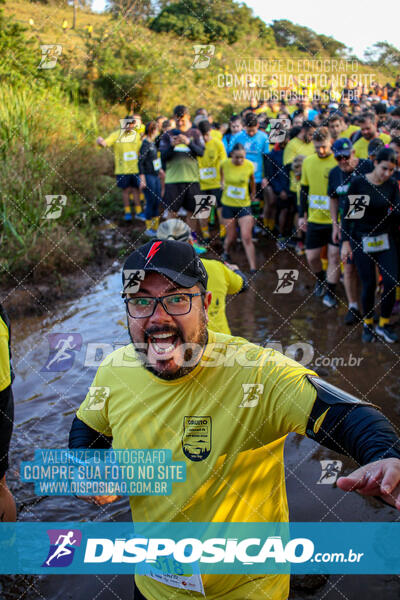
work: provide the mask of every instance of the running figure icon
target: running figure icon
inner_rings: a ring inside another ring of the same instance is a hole
[[[73,531],[69,531],[68,534],[62,535],[59,536],[56,542],[57,548],[53,554],[49,557],[45,564],[50,567],[50,563],[53,559],[58,558],[72,554],[72,550],[66,547],[69,545],[73,545],[78,541],[72,538],[74,534]]]

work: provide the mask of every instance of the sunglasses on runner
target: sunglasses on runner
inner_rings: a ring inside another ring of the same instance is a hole
[[[343,160],[347,160],[351,157],[350,156],[340,155],[339,156],[335,156],[336,160],[339,162]]]
[[[206,292],[201,292],[199,293],[178,293],[157,297],[144,296],[124,299],[129,315],[133,318],[147,318],[153,315],[157,305],[160,303],[165,311],[171,316],[179,316],[187,314],[191,311],[192,305],[192,298],[198,296],[204,296]]]

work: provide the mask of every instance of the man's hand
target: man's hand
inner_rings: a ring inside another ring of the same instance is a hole
[[[298,220],[298,226],[300,230],[306,232],[307,230],[307,219],[303,217],[300,217]]]
[[[145,176],[144,174],[140,174],[140,190],[144,190],[146,187],[146,181]]]
[[[344,264],[346,263],[348,258],[352,259],[353,255],[350,244],[348,241],[344,241],[342,245],[341,252],[341,260]]]
[[[112,503],[121,498],[121,496],[113,495],[110,495],[106,496],[75,496],[79,499],[82,499],[88,503],[93,504],[100,506],[101,506]]]
[[[185,135],[184,134],[180,134],[179,136],[180,142],[181,143],[188,145],[189,145],[191,140]]]
[[[340,477],[337,481],[337,486],[344,491],[356,491],[365,496],[376,496],[380,497],[388,503],[400,510],[400,459],[394,458],[387,458],[366,465],[354,471],[349,475],[345,477]]]
[[[261,188],[263,189],[267,187],[269,184],[268,179],[264,177],[262,180],[261,184]]]
[[[335,244],[339,243],[340,239],[340,229],[339,224],[334,222],[333,225],[332,236],[332,240]]]
[[[96,140],[96,142],[99,146],[104,147],[106,147],[105,140],[101,137],[99,136]]]

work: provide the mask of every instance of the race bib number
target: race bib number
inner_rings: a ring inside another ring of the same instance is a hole
[[[190,152],[190,148],[185,144],[179,144],[174,147],[174,151],[188,153]]]
[[[217,178],[216,177],[217,173],[216,174],[216,170],[217,169],[209,167],[211,168],[201,168],[199,172],[200,174],[200,179],[204,180]]]
[[[389,250],[390,246],[389,238],[387,233],[376,236],[367,236],[362,239],[363,245],[363,252],[368,253],[379,252],[385,250]]]
[[[123,160],[126,162],[134,160],[138,159],[137,158],[137,153],[134,151],[128,151],[123,153]]]
[[[199,568],[198,563],[188,564],[180,563],[174,560],[172,556],[158,558],[155,563],[147,566],[143,574],[159,582],[172,587],[198,592],[205,595]],[[136,570],[139,575],[141,569],[140,568]]]
[[[244,200],[246,196],[246,188],[241,187],[229,186],[227,188],[227,196],[230,198],[235,199]]]
[[[319,195],[310,195],[309,200],[309,204],[310,208],[324,210],[329,210],[330,203],[330,199],[329,196]]]
[[[156,171],[160,170],[162,165],[161,164],[161,159],[159,158],[153,160],[153,166]]]

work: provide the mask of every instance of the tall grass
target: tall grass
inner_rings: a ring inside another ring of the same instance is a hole
[[[89,104],[81,106],[68,100],[65,94],[58,88],[49,90],[17,91],[4,85],[0,90],[0,219],[1,226],[0,243],[0,281],[7,281],[11,278],[24,276],[34,280],[44,279],[55,268],[63,272],[72,270],[87,261],[91,254],[91,235],[94,222],[105,216],[104,207],[98,201],[113,184],[113,180],[98,173],[111,172],[112,160],[108,154],[99,152],[94,145],[97,126],[97,117],[94,107]],[[67,204],[58,220],[44,218],[46,207],[46,195],[67,195]]]

